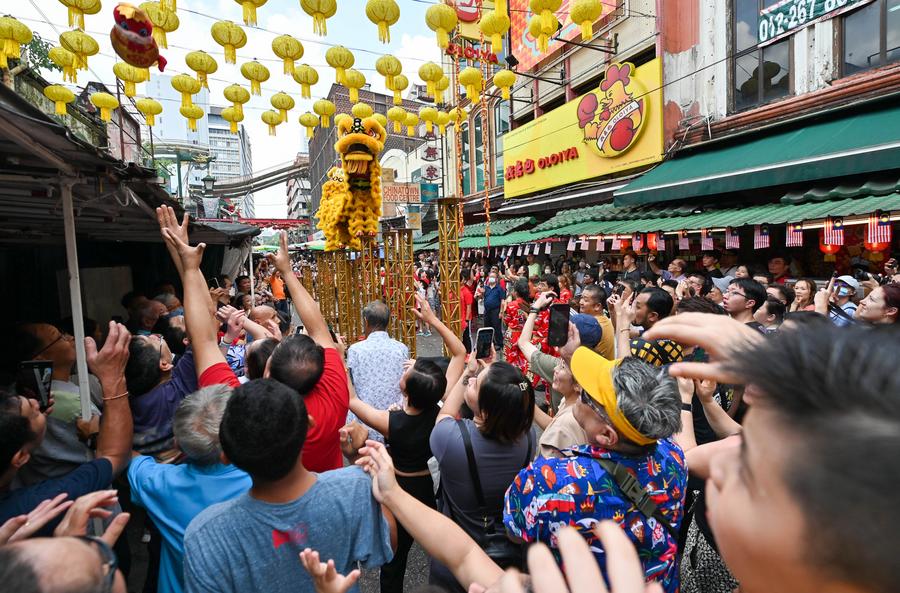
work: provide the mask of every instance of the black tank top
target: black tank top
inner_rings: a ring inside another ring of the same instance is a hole
[[[402,410],[393,411],[389,412],[389,437],[386,442],[394,462],[395,469],[405,473],[412,473],[428,469],[427,462],[432,456],[430,445],[430,436],[440,409],[438,406],[434,406],[416,415],[410,415]]]

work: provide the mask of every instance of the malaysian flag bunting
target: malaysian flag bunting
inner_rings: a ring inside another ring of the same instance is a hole
[[[712,251],[714,248],[714,241],[710,229],[701,229],[701,251]]]
[[[801,221],[797,223],[789,223],[787,227],[786,242],[787,247],[803,247],[803,225]]]
[[[587,251],[589,248],[588,237],[583,235],[579,237],[578,248],[582,250]]]
[[[548,241],[549,242],[545,243],[545,248],[544,252],[546,255],[550,255],[552,250],[552,243]]]
[[[601,252],[605,251],[605,242],[604,238],[602,236],[598,237],[597,236],[596,248],[597,252]]]
[[[726,227],[726,234],[725,245],[726,249],[740,249],[740,238],[737,230],[732,227]]]
[[[567,251],[571,252],[575,250],[575,239],[574,237],[570,237],[567,246]]]
[[[840,217],[827,217],[825,222],[824,231],[824,244],[827,245],[842,246],[844,243],[844,228],[843,219]]]
[[[892,239],[892,228],[890,218],[890,214],[882,211],[877,211],[869,215],[867,231],[867,242],[872,243],[890,243]]]
[[[656,243],[656,251],[665,251],[666,245],[665,234],[661,231],[656,233],[657,238]]]
[[[690,243],[687,229],[679,232],[679,242],[678,246],[679,250],[686,251],[690,249]]]
[[[642,233],[633,233],[632,239],[633,247],[634,251],[641,251],[644,246],[644,239]]]
[[[517,247],[517,256],[521,256],[523,253],[524,246],[520,245]]]
[[[621,242],[618,236],[614,236],[614,237],[611,244],[611,248],[613,251],[617,251],[621,249]]]
[[[770,238],[768,225],[762,224],[764,225],[755,225],[754,230],[754,249],[764,249],[770,247]]]

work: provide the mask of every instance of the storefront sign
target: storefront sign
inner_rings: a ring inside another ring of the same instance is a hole
[[[830,19],[850,10],[858,8],[873,0],[783,0],[778,3],[761,10],[759,15],[758,36],[758,44],[761,46],[770,44],[792,34],[800,29],[819,21]]]
[[[422,226],[421,212],[419,205],[411,205],[407,207],[406,220],[406,228],[416,230],[421,230]]]
[[[503,136],[504,156],[504,195],[508,198],[640,167],[660,161],[663,156],[661,61],[656,59],[636,69],[632,64],[610,64],[598,89],[570,102]]]
[[[428,183],[422,183],[420,186],[421,203],[425,203],[439,199],[439,190],[440,186],[438,184]]]
[[[382,203],[420,203],[420,187],[418,184],[404,183],[383,183],[382,188]]]
[[[469,39],[476,40],[480,39],[481,33],[478,27],[478,21],[480,20],[482,12],[492,10],[494,6],[493,1],[487,0],[458,0],[455,4],[458,20],[458,34],[463,37]]]
[[[481,47],[469,45],[461,45],[454,43],[450,43],[445,51],[447,55],[467,60],[473,62],[486,62],[494,64],[500,63],[497,55],[490,50],[490,46]]]

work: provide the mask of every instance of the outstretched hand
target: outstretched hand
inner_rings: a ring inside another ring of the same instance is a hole
[[[195,269],[199,270],[202,259],[203,253],[206,247],[205,243],[201,243],[194,247],[191,247],[186,240],[186,232],[183,237],[168,227],[162,229],[162,234],[167,245],[178,257],[183,270]]]
[[[306,548],[299,555],[301,563],[313,580],[316,593],[345,593],[351,589],[359,579],[360,569],[355,569],[345,576],[337,572],[333,560],[328,560],[327,564],[321,561],[317,551]]]
[[[354,463],[363,468],[372,478],[373,495],[379,503],[386,504],[386,500],[392,492],[399,488],[396,479],[392,459],[383,444],[372,440],[366,440],[366,446],[359,450],[360,458]]]
[[[414,316],[421,321],[428,322],[436,318],[436,314],[431,307],[427,299],[418,294],[414,294],[417,307],[411,309]]]
[[[189,243],[188,233],[189,219],[189,214],[185,212],[181,223],[179,223],[176,216],[173,208],[166,206],[156,208],[157,218],[160,230],[167,229],[185,243]]]
[[[291,263],[288,250],[287,231],[281,231],[280,233],[279,248],[277,253],[269,253],[266,257],[267,261],[285,276],[292,273]]]
[[[124,382],[124,372],[129,356],[129,345],[132,337],[124,325],[110,321],[108,336],[102,348],[98,352],[96,344],[92,337],[85,338],[86,360],[91,373],[96,376],[102,385],[111,385],[120,381]]]
[[[12,517],[0,527],[0,546],[20,540],[29,538],[60,514],[68,509],[73,505],[74,501],[66,501],[67,493],[61,493],[54,498],[43,501],[28,514]]]
[[[53,533],[57,537],[86,535],[89,521],[93,517],[108,519],[113,512],[103,507],[110,507],[118,503],[117,490],[101,490],[79,497],[71,507]],[[130,513],[120,513],[110,523],[101,538],[112,547],[124,530],[130,517]]]

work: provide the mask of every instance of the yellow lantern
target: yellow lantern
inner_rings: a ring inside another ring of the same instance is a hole
[[[313,111],[320,117],[321,125],[324,129],[330,127],[330,117],[334,114],[336,109],[334,103],[326,99],[320,99],[313,104]]]
[[[601,0],[576,0],[570,7],[570,18],[572,22],[580,26],[582,41],[589,42],[593,36],[593,23],[603,15],[603,5]]]
[[[212,25],[211,32],[213,39],[224,48],[225,62],[231,64],[236,64],[236,50],[245,46],[247,42],[247,36],[241,27],[230,21],[218,21]]]
[[[50,49],[48,53],[48,58],[63,71],[63,81],[68,82],[77,83],[77,73],[73,65],[75,60],[74,54],[62,47],[57,46]]]
[[[426,12],[425,18],[427,26],[437,34],[437,44],[442,49],[446,49],[449,44],[450,32],[457,26],[458,18],[456,10],[447,4],[438,3],[429,7]]]
[[[547,52],[549,44],[549,35],[544,32],[541,23],[541,16],[535,15],[531,17],[528,23],[529,34],[537,41],[538,48],[540,52]]]
[[[313,30],[315,34],[322,36],[327,34],[326,20],[331,17],[336,13],[336,0],[300,0],[301,9],[313,18],[314,24]]]
[[[224,120],[229,122],[230,126],[230,132],[235,134],[238,133],[238,124],[243,121],[244,115],[242,111],[237,110],[233,107],[228,107],[223,109],[220,115]]]
[[[348,69],[344,74],[344,85],[349,91],[349,95],[351,103],[357,103],[359,100],[359,90],[367,83],[364,75],[358,71],[353,69]]]
[[[283,92],[280,92],[273,95],[270,99],[270,103],[274,108],[279,110],[282,120],[287,121],[288,111],[294,108],[295,102],[291,96]]]
[[[151,127],[155,125],[155,116],[161,114],[163,110],[161,103],[151,98],[143,98],[136,101],[135,105],[138,111],[144,116],[146,124]]]
[[[257,9],[265,4],[267,0],[234,0],[243,7],[243,21],[245,25],[254,26],[257,24]]]
[[[198,106],[192,104],[187,106],[181,106],[180,111],[181,115],[187,119],[189,130],[195,132],[197,131],[197,120],[202,118],[204,114],[203,110]]]
[[[261,115],[262,122],[267,123],[269,135],[274,136],[276,135],[276,126],[282,123],[282,116],[278,112],[271,110],[266,110]]]
[[[340,122],[344,119],[346,118],[350,118],[351,116],[345,113],[340,113],[335,115],[333,119],[335,127],[339,126]]]
[[[426,91],[428,96],[434,97],[436,93],[436,84],[444,75],[441,67],[433,62],[427,62],[419,68],[418,74],[421,80],[426,83]]]
[[[218,65],[215,59],[203,50],[189,52],[185,57],[185,61],[188,67],[197,73],[197,79],[201,86],[209,89],[207,79],[209,75],[214,73],[218,70]]]
[[[272,49],[276,56],[283,60],[284,70],[284,74],[294,74],[294,61],[301,59],[304,53],[304,47],[298,40],[289,35],[281,35],[272,40]]]
[[[147,81],[148,77],[144,69],[135,67],[125,62],[117,62],[113,67],[113,71],[115,76],[124,83],[124,94],[128,97],[134,97],[136,94],[136,85]]]
[[[75,55],[75,60],[73,67],[77,70],[87,70],[88,63],[87,62],[88,57],[95,55],[99,52],[99,46],[96,40],[82,31],[77,30],[63,32],[60,36],[60,42],[61,46]]]
[[[371,22],[375,23],[378,27],[379,40],[383,43],[390,43],[390,38],[389,27],[394,24],[399,20],[400,12],[400,8],[395,0],[368,0],[366,6],[366,15]]]
[[[412,136],[416,135],[416,128],[419,123],[419,117],[415,113],[409,112],[406,115],[405,124],[407,128],[407,136]]]
[[[261,83],[266,81],[270,78],[270,73],[267,67],[256,61],[250,61],[242,65],[240,69],[242,75],[251,82],[251,95],[261,95]]]
[[[175,12],[162,8],[159,2],[146,2],[141,4],[139,8],[145,12],[149,18],[153,26],[152,31],[152,36],[159,46],[163,48],[168,48],[167,41],[167,33],[171,33],[179,27],[180,23],[179,19]]]
[[[315,128],[318,124],[320,120],[314,113],[307,112],[300,116],[299,123],[306,129],[307,133],[307,138],[312,138],[314,133]]]
[[[84,30],[85,27],[84,20],[84,14],[93,15],[98,13],[101,9],[101,2],[98,0],[60,0],[60,3],[68,8],[68,26]]]
[[[450,119],[450,125],[458,125],[468,120],[468,114],[464,108],[459,107],[455,107],[448,112]]]
[[[311,98],[311,87],[318,83],[319,75],[315,69],[305,64],[302,64],[294,70],[293,77],[296,82],[301,85],[301,96],[304,98]]]
[[[177,8],[177,0],[159,0],[164,9],[172,12],[176,12]]]
[[[510,89],[515,83],[517,77],[515,73],[507,69],[503,69],[494,74],[493,81],[496,86],[501,89],[502,97],[505,101],[510,99]]]
[[[109,122],[111,119],[111,111],[119,107],[119,102],[113,95],[103,92],[95,92],[90,95],[89,100],[96,108],[100,109],[100,119],[104,122]]]
[[[445,74],[435,84],[435,99],[436,103],[444,103],[444,93],[448,88],[450,84],[450,80]]]
[[[379,113],[372,114],[372,118],[379,122],[379,123],[386,131],[387,127],[387,119],[384,115]]]
[[[444,135],[446,132],[446,126],[450,123],[451,117],[447,112],[439,111],[436,118],[435,122],[438,127],[439,134]]]
[[[391,55],[386,55],[376,59],[375,70],[385,78],[385,85],[388,90],[392,90],[394,79],[394,77],[402,73],[402,64],[397,58]]]
[[[402,92],[409,86],[409,81],[405,75],[400,74],[394,77],[393,82],[393,94],[394,96],[393,101],[394,105],[402,105],[403,100],[402,97]]]
[[[357,118],[364,119],[372,116],[374,112],[373,108],[369,104],[363,103],[356,103],[351,109],[351,114]]]
[[[325,58],[328,65],[336,70],[336,82],[339,84],[345,84],[345,76],[346,70],[353,67],[355,60],[353,54],[346,48],[342,46],[335,46],[330,48],[326,51]]]
[[[251,96],[247,90],[238,84],[232,84],[224,89],[223,93],[226,100],[231,101],[235,112],[239,113],[243,115],[243,109],[242,105],[250,100]]]
[[[20,46],[31,42],[33,35],[29,28],[14,18],[10,17],[0,17],[0,68],[8,68],[7,58],[19,59],[21,51]]]
[[[401,126],[405,124],[407,112],[401,107],[394,106],[387,111],[387,117],[393,124],[393,129],[394,133],[401,133]]]
[[[500,53],[502,50],[502,36],[506,34],[510,26],[510,20],[509,16],[495,9],[484,14],[479,22],[479,29],[486,37],[489,36],[491,40],[491,45],[493,53]]]
[[[563,0],[530,0],[529,6],[534,15],[540,16],[541,28],[544,33],[549,36],[556,32],[558,25],[558,21],[555,12],[560,9]]]
[[[419,119],[425,123],[426,132],[431,133],[433,130],[433,125],[437,119],[438,111],[435,107],[424,107],[419,109]]]
[[[472,67],[467,67],[460,72],[459,77],[459,81],[466,89],[466,95],[469,100],[475,102],[478,98],[481,90],[482,80],[482,74],[480,69]]]
[[[189,107],[193,105],[192,96],[200,91],[201,86],[199,81],[187,74],[180,74],[173,77],[171,81],[171,86],[182,95],[182,107]]]
[[[66,115],[67,113],[66,105],[74,101],[75,97],[73,93],[66,87],[59,85],[51,85],[44,88],[43,93],[47,98],[54,102],[55,106],[55,113],[58,115]]]

